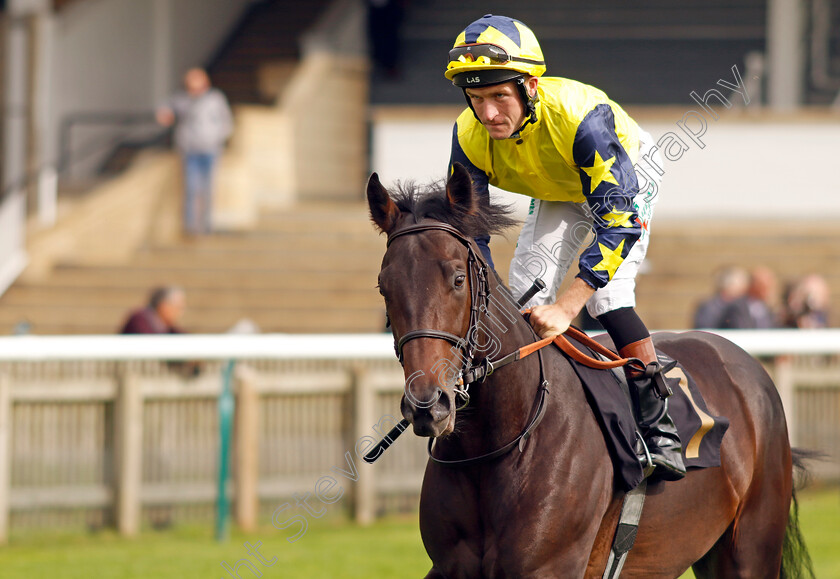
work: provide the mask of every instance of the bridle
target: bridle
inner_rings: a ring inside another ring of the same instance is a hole
[[[463,361],[457,380],[459,388],[454,388],[455,392],[464,400],[464,404],[455,410],[459,410],[469,403],[469,385],[476,382],[483,382],[496,368],[520,359],[521,349],[492,363],[487,357],[478,365],[473,364],[475,353],[469,339],[478,323],[479,314],[485,311],[489,302],[488,265],[483,256],[476,252],[470,240],[454,227],[442,222],[429,222],[409,225],[390,234],[387,241],[386,248],[398,237],[429,231],[444,231],[456,238],[468,251],[468,270],[470,293],[470,318],[466,336],[462,337],[439,329],[419,329],[411,330],[395,340],[395,352],[401,364],[403,363],[403,350],[406,343],[417,338],[430,338],[448,341],[461,350]],[[545,411],[545,395],[548,391],[548,384],[546,380],[542,355],[538,348],[525,353],[538,352],[540,369],[540,383],[528,425],[513,441],[494,451],[480,456],[459,460],[443,460],[435,458],[432,453],[433,439],[429,439],[429,456],[432,461],[446,465],[461,465],[488,461],[507,453],[518,444],[523,451],[525,443],[541,420]]]
[[[386,247],[390,247],[391,243],[399,237],[429,231],[443,231],[455,237],[468,251],[467,265],[470,293],[470,318],[466,336],[462,337],[449,332],[437,329],[416,329],[407,332],[397,339],[395,335],[395,352],[401,364],[404,362],[403,349],[408,342],[418,338],[426,338],[441,339],[447,341],[460,350],[463,362],[457,380],[461,388],[455,390],[464,400],[464,406],[469,402],[468,389],[470,382],[464,380],[472,368],[475,355],[474,346],[469,339],[477,325],[480,312],[485,311],[489,300],[488,265],[483,256],[476,252],[469,239],[453,226],[442,222],[430,222],[409,225],[392,233],[388,237]]]

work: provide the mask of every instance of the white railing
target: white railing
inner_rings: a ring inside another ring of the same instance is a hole
[[[394,358],[393,340],[389,333],[378,334],[320,334],[300,335],[294,334],[220,335],[57,336],[28,336],[0,337],[0,362],[27,361],[94,360],[176,360],[189,359],[222,360],[245,358],[279,360],[312,359],[363,359],[378,360]],[[747,330],[713,331],[757,357],[789,355],[823,355],[840,354],[840,329],[801,330],[780,329],[759,331]]]
[[[234,512],[242,526],[254,525],[258,505],[275,504],[295,493],[304,493],[325,475],[344,482],[356,518],[367,522],[388,498],[417,495],[425,461],[423,441],[407,435],[372,468],[358,459],[366,444],[384,434],[397,417],[403,375],[395,360],[392,336],[384,334],[354,335],[29,336],[0,338],[0,542],[4,539],[17,514],[71,508],[111,510],[121,531],[130,535],[139,529],[144,509],[182,503],[212,503],[218,446],[218,398],[222,390],[222,361],[238,361],[235,384],[237,420],[234,436]],[[718,332],[760,359],[775,380],[785,406],[792,442],[827,452],[833,459],[817,468],[817,476],[840,479],[840,330],[778,330]],[[199,376],[185,375],[175,362],[186,360],[204,364]],[[355,466],[359,476],[345,479],[335,473],[353,472]]]
[[[248,359],[252,360],[353,359],[384,360],[394,358],[393,340],[390,334],[305,335],[273,334],[241,335],[170,335],[84,336],[36,336],[0,337],[0,362],[140,360],[215,360]]]

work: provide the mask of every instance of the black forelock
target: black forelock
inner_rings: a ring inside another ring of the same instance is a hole
[[[391,192],[392,199],[403,214],[409,214],[415,223],[425,219],[440,221],[451,225],[468,237],[497,234],[518,223],[510,216],[512,206],[491,203],[485,198],[480,201],[476,210],[472,212],[458,211],[451,208],[448,200],[444,181],[438,181],[421,187],[410,181],[398,183],[396,191]]]

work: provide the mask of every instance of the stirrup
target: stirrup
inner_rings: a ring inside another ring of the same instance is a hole
[[[653,473],[656,467],[654,463],[648,447],[641,434],[638,430],[635,431],[637,442],[636,455],[640,462],[643,470],[643,480],[649,478]]]
[[[681,469],[663,459],[655,463],[647,444],[639,431],[636,429],[637,446],[635,450],[637,458],[642,466],[643,474],[643,480],[654,479],[669,481],[674,481],[679,480],[686,475],[685,466]],[[662,458],[662,454],[657,456]]]

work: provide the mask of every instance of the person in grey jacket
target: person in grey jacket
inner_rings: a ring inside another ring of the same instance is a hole
[[[174,142],[183,159],[185,189],[183,203],[183,219],[184,229],[187,234],[194,235],[210,233],[212,228],[213,178],[216,161],[232,131],[233,125],[231,111],[226,98],[220,90],[212,87],[207,72],[199,68],[192,68],[184,75],[185,90],[174,95],[162,106],[158,108],[156,116],[159,124],[166,127],[175,125]]]

